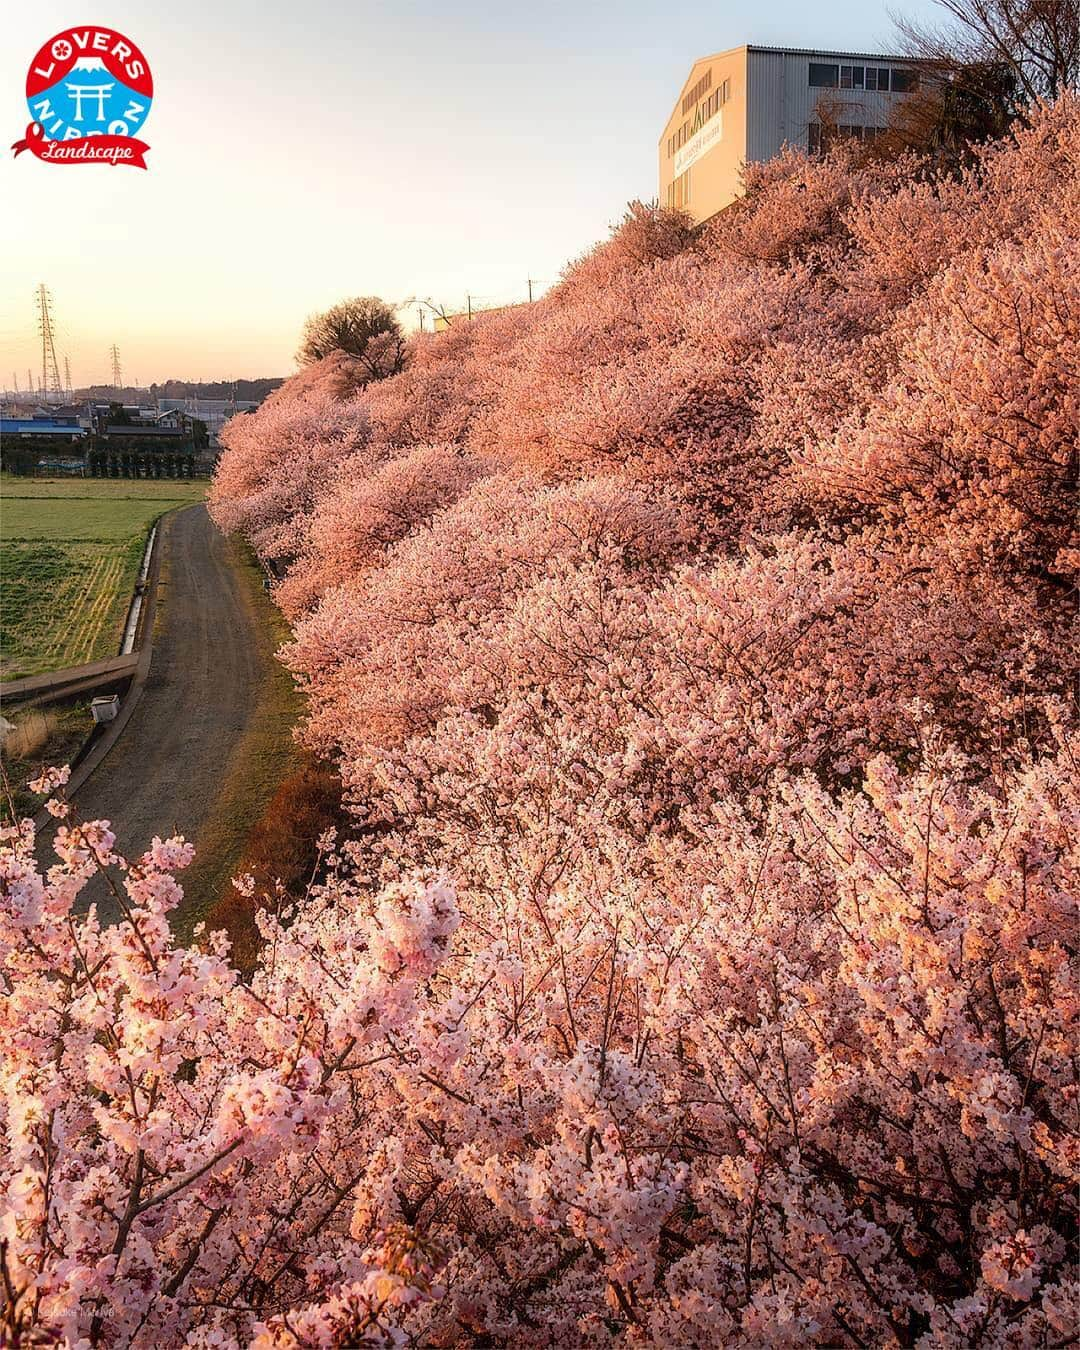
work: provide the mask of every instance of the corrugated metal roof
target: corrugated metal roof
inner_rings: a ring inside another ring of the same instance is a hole
[[[64,422],[56,422],[44,419],[5,419],[0,419],[0,434],[28,434],[81,436],[86,434],[86,429],[78,425]]]
[[[149,422],[144,424],[123,424],[111,423],[106,426],[104,433],[105,437],[122,436],[177,437],[185,434],[184,428],[163,426],[155,422]]]
[[[816,56],[821,55],[864,60],[895,61],[918,64],[920,59],[899,54],[868,53],[844,51],[831,49],[803,49],[749,45],[745,48],[749,51],[795,55]]]
[[[665,124],[665,129],[675,115],[695,70],[700,64],[730,56],[743,51],[750,52],[812,57],[834,57],[839,59],[920,64],[918,59],[897,54],[850,52],[831,49],[807,49],[744,44],[733,48],[708,54],[694,60],[675,100]],[[662,132],[657,144],[663,144],[665,138]]]

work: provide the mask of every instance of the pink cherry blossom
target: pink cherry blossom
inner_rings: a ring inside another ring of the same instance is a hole
[[[301,738],[341,771],[352,827],[321,841],[318,873],[302,895],[237,878],[262,937],[254,974],[242,981],[220,932],[181,946],[170,929],[191,847],[163,836],[132,861],[105,821],[83,821],[50,771],[34,783],[64,814],[46,860],[28,820],[0,831],[0,1303],[4,1341],[85,1347],[578,1346],[1057,1346],[1076,1340],[1079,777],[1073,661],[1079,281],[1074,243],[1080,104],[1067,94],[946,180],[923,164],[787,154],[748,172],[746,198],[696,235],[682,216],[639,205],[540,302],[413,339],[403,373],[363,389],[345,356],[309,368],[227,429],[211,509],[271,566],[293,635],[280,654],[307,697]],[[105,928],[82,892],[103,870],[121,920]]]

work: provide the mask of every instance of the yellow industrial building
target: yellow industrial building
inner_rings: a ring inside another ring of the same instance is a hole
[[[697,223],[703,223],[741,195],[743,165],[770,159],[787,143],[816,153],[824,148],[831,134],[869,140],[889,125],[896,99],[918,88],[918,64],[904,57],[743,46],[695,61],[659,141],[659,199],[662,204],[687,211]]]

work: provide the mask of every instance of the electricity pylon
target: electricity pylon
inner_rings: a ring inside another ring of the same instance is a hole
[[[46,403],[54,393],[60,400],[63,395],[55,349],[51,311],[51,297],[45,285],[41,283],[37,290],[38,323],[42,344],[42,393]]]
[[[118,389],[122,387],[122,375],[119,351],[118,346],[114,343],[110,349],[110,353],[112,369],[112,377],[113,387]]]

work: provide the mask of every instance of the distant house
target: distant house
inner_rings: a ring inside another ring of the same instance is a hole
[[[184,412],[175,409],[162,412],[155,412],[155,421],[158,426],[186,428],[190,427],[192,419]]]
[[[205,425],[211,446],[216,447],[218,434],[228,420],[239,413],[252,411],[259,406],[258,401],[248,400],[206,398],[192,396],[184,398],[158,398],[157,407],[159,413],[181,412]]]
[[[29,418],[18,418],[0,417],[0,439],[7,437],[38,440],[42,439],[63,440],[75,442],[81,441],[87,434],[87,429],[80,424],[77,410],[69,414],[58,410],[57,414],[35,414]]]
[[[161,424],[155,422],[115,423],[109,422],[102,432],[103,439],[110,441],[173,441],[182,442],[191,439],[190,426],[185,424]]]
[[[66,461],[72,454],[83,455],[88,441],[88,428],[79,423],[78,410],[57,409],[55,413],[35,412],[29,416],[0,416],[0,462],[7,472],[30,473],[43,462],[37,457],[44,451]]]
[[[191,443],[195,438],[196,427],[194,420],[185,414],[178,412],[162,414],[157,407],[98,402],[91,406],[91,418],[96,441],[103,447],[116,443],[132,444],[136,441],[151,449],[160,441],[163,445],[176,441]]]

